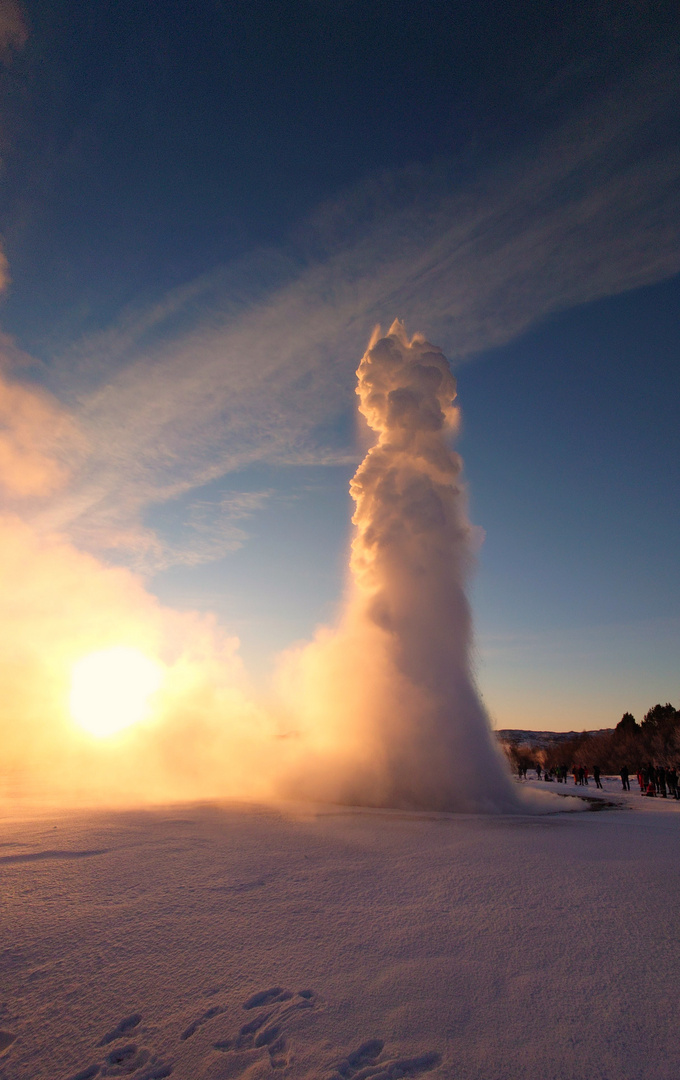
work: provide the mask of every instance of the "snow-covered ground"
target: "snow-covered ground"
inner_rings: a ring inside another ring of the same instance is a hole
[[[111,1076],[184,1080],[291,1078],[359,1080],[424,1075],[437,1080],[617,1080],[677,1078],[680,1073],[678,1010],[680,803],[620,794],[620,781],[607,779],[602,797],[618,803],[602,812],[507,818],[300,806],[184,805],[131,811],[45,812],[28,816],[6,808],[0,820],[0,1076],[5,1080],[55,1080]],[[574,794],[574,785],[540,784],[541,790]]]

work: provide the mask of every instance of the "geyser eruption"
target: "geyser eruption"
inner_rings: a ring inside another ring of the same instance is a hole
[[[358,369],[360,408],[376,438],[351,483],[356,506],[350,585],[339,624],[285,658],[282,674],[288,707],[267,709],[251,699],[235,641],[210,616],[164,608],[132,571],[108,566],[48,527],[35,512],[36,500],[69,493],[70,472],[63,464],[80,439],[66,412],[42,393],[0,380],[0,390],[21,422],[8,428],[5,455],[0,445],[0,484],[12,500],[0,517],[0,658],[1,734],[0,797],[56,800],[63,803],[122,802],[212,797],[267,798],[278,794],[361,805],[468,810],[514,810],[513,788],[493,740],[470,670],[471,624],[464,588],[472,557],[459,457],[448,446],[456,426],[455,383],[443,354],[418,336],[409,341],[398,322],[385,338],[374,337]],[[27,499],[27,520],[21,519],[21,499]],[[45,430],[59,435],[45,443]]]
[[[393,324],[387,337],[373,340],[358,369],[359,409],[379,438],[360,466],[350,486],[356,505],[351,567],[363,616],[386,634],[385,647],[396,671],[415,692],[416,701],[395,729],[388,723],[389,801],[442,808],[489,807],[507,803],[513,794],[470,670],[473,625],[464,586],[471,567],[471,528],[467,518],[465,493],[461,484],[462,459],[447,444],[457,426],[456,381],[442,352],[417,334],[409,343],[401,323]]]
[[[472,535],[461,478],[462,461],[448,443],[457,426],[456,383],[444,354],[418,334],[409,341],[402,325],[396,321],[385,338],[376,331],[358,368],[359,409],[378,438],[355,473],[350,490],[356,505],[351,562],[351,590],[342,624],[335,633],[323,632],[290,663],[299,694],[302,684],[306,729],[304,743],[314,751],[314,783],[297,778],[316,797],[380,806],[476,812],[518,809],[514,790],[475,685],[471,669],[472,625],[464,587],[472,564]]]

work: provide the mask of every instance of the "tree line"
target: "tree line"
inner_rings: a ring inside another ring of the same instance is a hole
[[[555,742],[545,747],[533,747],[526,745],[505,745],[505,750],[516,770],[520,765],[534,769],[537,763],[547,770],[565,766],[570,770],[575,765],[584,765],[591,771],[596,764],[604,774],[619,774],[624,766],[634,773],[648,765],[680,768],[680,711],[668,703],[652,706],[639,724],[631,713],[626,712],[613,730],[594,732],[585,731],[569,739]]]

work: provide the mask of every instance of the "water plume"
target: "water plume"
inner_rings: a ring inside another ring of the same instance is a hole
[[[375,334],[358,369],[359,408],[377,439],[351,481],[355,504],[350,585],[339,624],[283,659],[283,699],[269,708],[254,699],[238,655],[238,645],[209,614],[174,611],[161,605],[138,575],[79,550],[67,537],[31,523],[31,508],[68,484],[69,468],[88,447],[68,414],[53,399],[8,380],[0,381],[0,413],[11,419],[0,445],[0,486],[15,509],[0,515],[0,729],[4,755],[0,767],[0,799],[58,802],[67,804],[228,797],[267,799],[279,795],[360,805],[460,811],[509,811],[519,806],[477,692],[470,665],[472,630],[464,586],[473,563],[473,531],[468,521],[460,458],[449,446],[457,425],[455,380],[441,351],[395,322],[385,338]],[[158,673],[158,688],[150,697],[136,698],[139,679],[129,669],[132,660]],[[90,671],[83,696],[76,692],[81,671]]]
[[[356,506],[350,567],[352,580],[345,613],[337,632],[322,631],[313,643],[288,659],[288,688],[302,703],[302,744],[313,752],[313,764],[307,756],[294,785],[316,796],[361,804],[422,809],[501,812],[517,809],[517,800],[505,765],[496,747],[471,669],[472,625],[465,587],[473,562],[473,530],[468,520],[461,458],[449,445],[457,428],[456,383],[444,354],[418,334],[409,340],[402,325],[395,321],[386,337],[376,331],[358,368],[359,409],[377,437],[350,484]]]

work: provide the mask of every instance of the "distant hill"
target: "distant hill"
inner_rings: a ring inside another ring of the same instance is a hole
[[[532,748],[546,748],[557,743],[565,742],[582,736],[584,732],[575,731],[561,732],[524,730],[520,729],[499,729],[494,732],[499,741],[508,745],[521,746],[528,746]],[[608,728],[589,731],[585,734],[592,735],[609,733],[614,729]]]

